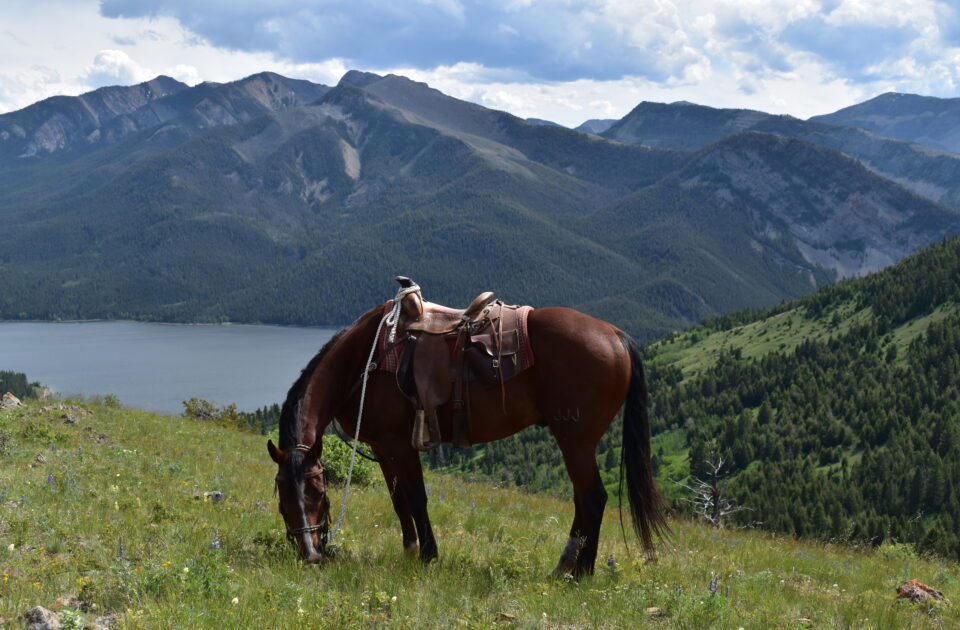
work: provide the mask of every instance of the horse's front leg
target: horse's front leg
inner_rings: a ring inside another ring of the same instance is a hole
[[[375,451],[387,484],[395,510],[400,520],[404,550],[410,554],[415,554],[419,551],[420,560],[428,563],[437,557],[437,546],[427,512],[427,500],[419,454],[408,445],[398,443],[387,447],[378,447]]]
[[[379,462],[381,470],[391,497],[392,504],[400,522],[402,537],[402,542],[405,553],[416,556],[419,551],[419,546],[416,528],[407,494],[401,487],[400,480],[400,474],[396,456],[391,449],[374,446],[373,450]]]

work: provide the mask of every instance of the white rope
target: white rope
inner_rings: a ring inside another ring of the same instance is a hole
[[[346,510],[348,497],[357,451],[365,398],[368,376],[376,367],[372,362],[378,343],[380,333],[385,323],[391,327],[388,342],[393,343],[399,319],[401,299],[410,293],[420,293],[420,287],[414,283],[413,286],[399,289],[395,297],[391,310],[385,314],[378,325],[363,373],[359,408],[350,461],[339,514],[336,522],[333,528],[327,536],[327,544],[332,543],[342,524]]]

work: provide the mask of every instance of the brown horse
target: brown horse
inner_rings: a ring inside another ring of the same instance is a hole
[[[620,408],[624,406],[620,484],[625,476],[634,529],[646,548],[651,549],[654,535],[666,532],[665,504],[655,484],[650,459],[650,442],[646,387],[639,348],[627,334],[608,323],[567,308],[541,308],[529,312],[528,333],[536,364],[505,383],[505,390],[470,384],[467,398],[470,408],[469,442],[477,444],[501,439],[537,423],[547,426],[558,443],[574,489],[575,514],[568,540],[553,574],[578,576],[593,573],[601,524],[607,497],[596,463],[596,446]],[[316,563],[324,557],[330,512],[321,460],[323,431],[335,418],[349,434],[354,436],[362,389],[355,385],[363,373],[386,306],[378,306],[335,335],[312,359],[291,388],[281,411],[279,447],[268,441],[269,456],[278,464],[277,484],[280,512],[305,561]],[[439,555],[431,527],[419,453],[411,445],[415,408],[400,390],[392,373],[374,370],[369,373],[359,439],[370,446],[379,461],[400,524],[404,549],[427,562]],[[440,435],[452,436],[450,403],[438,409]]]

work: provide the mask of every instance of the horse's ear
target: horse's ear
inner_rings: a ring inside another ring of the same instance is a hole
[[[273,444],[272,440],[268,440],[267,447],[268,452],[271,458],[275,463],[280,464],[284,457],[284,453],[278,448]]]

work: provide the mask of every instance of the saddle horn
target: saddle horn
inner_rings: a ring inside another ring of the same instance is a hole
[[[396,276],[395,281],[399,283],[402,288],[409,288],[415,286],[416,283],[409,278],[404,276]]]

